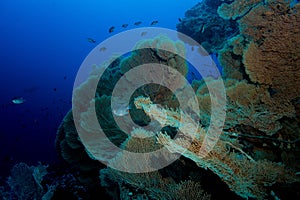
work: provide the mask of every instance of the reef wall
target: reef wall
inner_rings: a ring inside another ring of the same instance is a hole
[[[158,50],[160,45],[167,46],[176,52],[184,51],[180,42],[161,37],[143,41],[138,46],[143,50],[134,50],[130,56],[116,59],[106,71],[99,82],[94,99],[99,123],[103,126],[109,139],[119,146],[133,152],[152,151],[164,145],[172,153],[183,153],[181,157],[173,164],[156,172],[140,174],[131,174],[100,166],[82,145],[75,129],[71,113],[66,116],[57,135],[57,149],[62,158],[82,171],[100,171],[100,182],[113,198],[130,199],[134,198],[157,199],[220,199],[213,188],[204,188],[210,182],[205,179],[205,175],[215,178],[229,191],[220,194],[233,198],[255,198],[260,199],[273,198],[288,199],[296,196],[299,185],[300,157],[300,13],[300,3],[292,4],[291,1],[278,0],[256,1],[230,0],[226,1],[216,0],[204,0],[188,11],[185,16],[177,26],[178,30],[190,36],[200,43],[208,52],[216,55],[222,67],[222,77],[226,90],[227,103],[225,124],[221,136],[213,150],[204,158],[198,155],[211,120],[211,99],[208,89],[209,84],[214,84],[214,79],[194,80],[192,86],[197,96],[201,112],[199,121],[189,121],[189,117],[182,114],[178,108],[178,102],[169,89],[152,84],[140,88],[132,95],[129,114],[138,125],[147,125],[153,119],[164,126],[164,130],[157,133],[150,133],[141,128],[132,131],[131,136],[126,135],[115,125],[111,112],[110,103],[112,90],[117,81],[124,73],[144,63],[162,63],[175,69],[185,76],[189,73],[185,61],[171,53]],[[77,89],[76,93],[84,98],[90,82],[98,81],[94,76],[101,68],[96,67],[88,80]],[[192,124],[198,124],[200,128],[192,134],[188,128]],[[146,140],[135,139],[134,135],[153,135]],[[82,125],[82,130],[94,132],[93,126]],[[94,173],[87,173],[93,178],[82,177],[82,181],[98,178]],[[77,105],[90,104],[87,99],[81,98]],[[178,132],[184,132],[182,137],[175,139],[171,137]],[[88,117],[89,110],[81,110],[81,117]],[[169,120],[162,120],[161,113],[167,114]],[[103,159],[110,159],[108,153]],[[187,141],[193,142],[187,146]],[[99,147],[104,149],[105,145]]]

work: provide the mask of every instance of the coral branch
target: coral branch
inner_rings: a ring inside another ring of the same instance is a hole
[[[158,133],[157,142],[163,145],[172,153],[180,153],[184,156],[192,160],[200,167],[210,170],[221,178],[229,186],[232,191],[245,198],[253,197],[252,198],[264,199],[267,195],[267,187],[271,186],[277,182],[293,182],[297,180],[299,181],[299,178],[295,177],[295,173],[283,167],[282,165],[265,160],[260,160],[256,161],[244,152],[235,141],[223,136],[216,144],[214,148],[206,157],[202,157],[198,154],[203,144],[203,139],[207,131],[200,127],[198,127],[198,132],[192,133],[187,129],[183,129],[184,135],[180,137],[173,139],[168,135],[164,133]],[[158,121],[163,125],[167,125],[177,127],[188,127],[181,123],[189,123],[189,120],[180,120],[186,116],[184,114],[179,118],[180,111],[173,111],[166,109],[158,108],[158,106],[151,103],[150,99],[140,97],[135,100],[135,105],[140,108],[143,108],[147,115]],[[196,124],[196,122],[192,122],[191,124]],[[190,137],[195,135],[195,137]]]

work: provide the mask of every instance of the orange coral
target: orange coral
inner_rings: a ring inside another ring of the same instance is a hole
[[[275,91],[274,97],[278,97],[278,99],[283,99],[287,102],[300,96],[300,68],[300,26],[299,22],[300,18],[300,9],[296,7],[290,8],[289,3],[282,0],[275,0],[267,2],[267,4],[254,7],[249,13],[240,20],[240,24],[241,32],[251,41],[246,50],[243,61],[247,73],[252,81],[261,84],[267,85]]]
[[[285,105],[281,104],[277,104],[277,102],[272,99],[267,91],[264,87],[256,86],[252,84],[249,84],[244,81],[242,82],[236,82],[236,84],[232,86],[227,88],[228,104],[228,109],[226,123],[228,125],[235,125],[241,124],[245,125],[250,126],[267,134],[271,135],[277,132],[282,126],[279,121],[281,119],[284,117],[294,117],[295,113],[293,106],[290,104]]]
[[[234,1],[231,5],[224,4],[218,9],[228,13],[225,14],[232,16],[239,11],[240,20],[238,21],[241,34],[231,38],[220,52],[218,59],[223,66],[224,76],[227,80],[232,79],[241,80],[245,79],[249,81],[231,87],[227,87],[227,95],[230,101],[228,107],[227,122],[233,122],[237,119],[237,124],[242,124],[247,125],[271,135],[276,133],[283,128],[283,118],[295,119],[295,103],[300,97],[300,64],[300,27],[299,23],[300,15],[300,7],[298,3],[291,8],[290,1],[278,0],[271,0],[263,3],[258,3],[255,1],[249,1],[245,4],[241,3],[245,1]],[[241,15],[241,10],[229,9],[242,4],[242,9],[247,8],[247,12]],[[246,102],[240,103],[241,99],[248,100],[248,105]],[[240,109],[236,102],[242,105]],[[250,93],[256,94],[251,98]],[[243,112],[236,112],[239,110]]]
[[[281,104],[278,102],[273,100],[267,90],[263,87],[250,84],[245,81],[239,81],[235,79],[227,79],[225,83],[226,88],[227,102],[227,107],[226,120],[224,128],[227,129],[232,128],[236,126],[243,125],[251,127],[264,133],[268,135],[274,135],[276,132],[283,127],[279,121],[284,117],[289,117],[291,118],[295,116],[295,112],[294,108],[292,104]],[[201,124],[206,127],[210,124],[211,108],[211,99],[206,86],[203,82],[202,85],[198,86],[198,90],[196,92],[197,98],[199,103]]]

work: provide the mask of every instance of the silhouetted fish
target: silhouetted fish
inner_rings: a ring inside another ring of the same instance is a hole
[[[128,24],[123,24],[122,27],[124,28],[128,27]]]
[[[87,38],[87,41],[91,43],[96,43],[96,41],[92,38]]]
[[[115,27],[113,26],[109,28],[109,33],[112,33],[115,29]]]
[[[147,33],[148,32],[143,32],[142,31],[141,36],[145,36]]]
[[[140,21],[138,21],[133,24],[137,26],[143,23]]]
[[[182,22],[182,19],[180,18],[177,19],[179,20],[177,21]]]
[[[106,47],[102,47],[98,50],[101,52],[104,52],[107,48]]]
[[[158,22],[158,20],[154,20],[156,21],[152,21],[150,25],[152,26],[157,24]]]

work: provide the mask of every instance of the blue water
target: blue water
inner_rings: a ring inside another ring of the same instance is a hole
[[[6,176],[12,165],[21,161],[30,164],[35,164],[39,161],[46,163],[57,161],[54,145],[56,131],[63,117],[71,107],[71,99],[73,83],[78,69],[86,56],[97,44],[111,36],[124,30],[135,28],[133,23],[137,21],[143,22],[140,26],[148,26],[154,20],[159,20],[157,26],[176,30],[176,25],[179,17],[183,17],[185,11],[194,5],[200,0],[187,0],[183,1],[163,0],[140,1],[136,0],[117,0],[111,1],[91,0],[0,0],[0,40],[1,52],[0,57],[1,63],[0,72],[1,76],[0,83],[1,92],[0,105],[1,126],[0,133],[0,176]],[[11,99],[17,96],[27,99],[25,103],[18,105],[12,104]],[[114,33],[107,33],[110,26],[116,26]],[[86,40],[90,37],[94,39],[97,43],[90,43]],[[120,28],[125,23],[130,24],[126,29]]]

